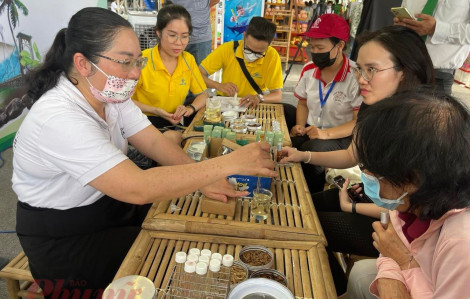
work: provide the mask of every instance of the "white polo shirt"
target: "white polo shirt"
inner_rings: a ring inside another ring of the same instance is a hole
[[[321,80],[321,69],[315,66],[313,62],[307,63],[302,70],[299,81],[295,87],[294,94],[300,101],[307,101],[308,113],[307,124],[324,129],[336,127],[352,120],[353,118],[353,111],[358,111],[362,101],[362,97],[359,93],[359,86],[355,76],[349,66],[355,66],[354,62],[350,60],[343,54],[343,64],[332,81],[328,83]],[[330,92],[325,104],[321,107],[319,91],[319,79],[322,86],[322,93],[325,98],[332,84],[336,82]]]
[[[53,208],[62,210],[92,204],[104,195],[100,192],[87,184],[127,158],[127,138],[135,134],[151,124],[148,119],[134,103],[130,100],[120,104],[105,104],[106,121],[99,117],[80,92],[69,80],[62,76],[59,80],[57,86],[45,93],[32,107],[31,111],[27,115],[16,135],[13,145],[14,154],[13,161],[13,189],[17,195],[19,200],[35,207]]]
[[[436,21],[435,30],[432,36],[426,36],[426,46],[433,63],[435,69],[456,69],[461,67],[470,52],[470,0],[438,0],[433,15]],[[421,12],[427,1],[425,0],[402,0],[402,6],[407,8],[412,16]]]

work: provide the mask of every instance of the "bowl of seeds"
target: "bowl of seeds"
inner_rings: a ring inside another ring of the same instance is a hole
[[[286,277],[280,272],[276,270],[272,269],[263,269],[255,271],[250,275],[250,278],[264,278],[276,281],[277,282],[282,284],[287,287],[288,285]]]
[[[233,265],[230,268],[230,288],[234,287],[241,282],[247,279],[249,274],[248,269],[246,265],[240,261],[234,261]]]
[[[261,246],[245,246],[239,253],[239,260],[246,265],[249,271],[252,272],[262,269],[270,269],[273,264],[273,254],[270,250],[265,247]]]

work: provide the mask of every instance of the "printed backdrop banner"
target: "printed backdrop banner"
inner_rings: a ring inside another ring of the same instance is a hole
[[[264,6],[264,0],[226,0],[224,3],[225,7],[224,12],[223,41],[224,43],[229,41],[236,40],[241,40],[246,29],[252,17],[257,16],[263,16]]]
[[[107,0],[83,0],[79,1],[73,0],[18,0],[14,1],[7,1],[6,7],[0,13],[0,151],[11,145],[17,130],[33,103],[25,94],[24,75],[33,68],[39,65],[51,45],[56,34],[60,29],[66,27],[69,20],[74,13],[85,7],[107,7]]]

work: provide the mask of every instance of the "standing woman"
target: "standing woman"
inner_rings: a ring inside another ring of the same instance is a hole
[[[157,13],[156,34],[160,42],[154,47],[143,51],[142,56],[148,58],[148,64],[142,71],[133,99],[136,105],[144,112],[155,127],[161,129],[167,126],[178,125],[183,117],[188,118],[193,117],[198,110],[204,107],[208,96],[205,83],[193,56],[189,53],[184,51],[189,42],[192,31],[191,18],[189,13],[183,6],[172,4],[165,4],[163,8]],[[174,131],[168,131],[165,135],[170,137],[179,145],[181,141],[181,133]],[[196,96],[194,102],[185,106],[183,104],[189,91]],[[189,123],[190,119],[185,119],[185,124]]]
[[[226,196],[244,196],[248,192],[237,192],[226,180],[227,175],[239,174],[275,176],[268,144],[253,143],[222,157],[196,163],[185,154],[182,149],[161,134],[130,99],[142,69],[148,61],[142,57],[138,39],[130,24],[117,14],[103,8],[89,7],[81,10],[72,17],[67,27],[59,31],[41,66],[30,73],[28,94],[35,102],[15,135],[13,163],[13,189],[18,197],[16,230],[22,247],[28,259],[31,272],[47,298],[66,298],[73,293],[73,298],[101,298],[100,293],[111,281],[139,232],[150,203],[186,195],[198,189],[209,197],[226,200]],[[141,171],[126,155],[129,143],[146,156],[160,163],[163,166]]]

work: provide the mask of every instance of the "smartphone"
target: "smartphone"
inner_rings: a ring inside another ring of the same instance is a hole
[[[338,189],[342,189],[345,182],[344,176],[343,178],[340,174],[339,176],[334,177],[333,179],[333,183]]]
[[[401,21],[402,19],[407,18],[414,20],[416,20],[405,7],[393,7],[392,9],[391,7],[391,12]]]
[[[364,192],[363,183],[359,184],[362,189],[358,194],[354,189],[350,188],[346,190],[350,198],[353,202],[360,203],[372,203],[372,201]],[[333,183],[338,189],[342,189],[343,186],[345,181],[344,177],[340,175],[333,178]]]
[[[364,189],[363,183],[360,183],[359,185],[361,189],[361,190],[358,194],[354,189],[350,188],[348,190],[348,194],[352,201],[356,202],[357,203],[373,203],[373,201],[365,194]]]

